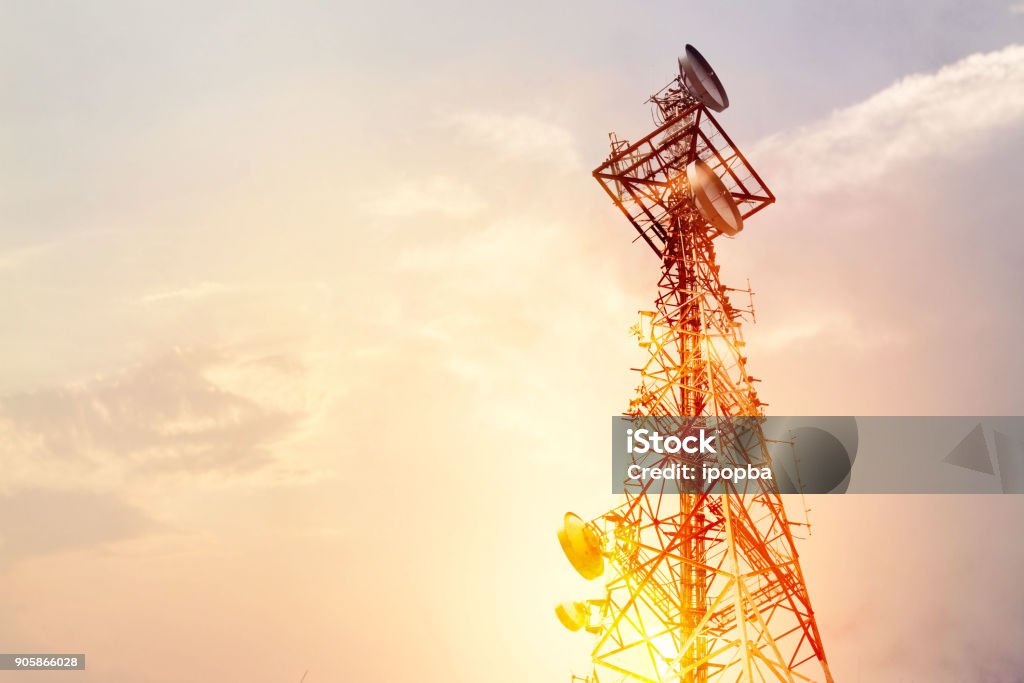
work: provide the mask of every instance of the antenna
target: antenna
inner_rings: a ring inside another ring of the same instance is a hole
[[[722,235],[733,236],[741,230],[745,221],[774,202],[776,198],[712,114],[729,103],[724,89],[700,53],[688,45],[685,57],[680,59],[692,73],[692,77],[679,76],[651,97],[659,122],[654,130],[634,143],[614,136],[610,156],[592,174],[641,237],[659,257],[665,258],[668,235],[677,229],[674,223],[687,210],[697,209],[704,228],[711,227],[711,239]],[[705,168],[687,169],[694,162],[700,162]]]
[[[601,577],[604,599],[560,602],[554,612],[569,630],[597,633],[588,673],[574,682],[637,681],[684,683],[834,683],[777,482],[759,480],[743,489],[713,494],[699,482],[627,480],[612,510],[588,522],[574,513],[566,513],[557,537],[571,566],[588,581]],[[655,109],[655,130],[633,143],[612,136],[611,154],[592,174],[618,210],[659,258],[660,276],[655,302],[632,329],[640,342],[639,385],[624,414],[638,423],[713,425],[718,434],[719,451],[702,461],[710,465],[742,466],[769,449],[763,426],[763,408],[750,373],[739,321],[743,312],[730,301],[731,289],[722,284],[715,246],[717,238],[737,236],[751,217],[775,201],[775,197],[711,113],[726,110],[730,101],[715,71],[693,46],[686,45],[677,76],[649,99]]]
[[[701,214],[714,228],[728,236],[735,236],[743,229],[743,220],[736,203],[723,182],[705,163],[699,160],[694,160],[688,164],[686,172],[694,202]]]
[[[599,532],[591,525],[587,523],[577,515],[571,512],[565,514],[562,527],[558,531],[558,540],[568,560],[581,576],[588,580],[593,580],[602,574],[604,570],[604,562],[601,552],[601,542]]]
[[[561,623],[570,631],[578,631],[586,625],[588,620],[589,611],[584,602],[574,601],[563,601],[557,605],[555,609],[556,615]]]
[[[692,95],[705,106],[717,112],[723,112],[729,105],[729,98],[720,80],[708,62],[693,45],[686,44],[684,55],[678,56],[678,62],[680,78],[683,84]]]

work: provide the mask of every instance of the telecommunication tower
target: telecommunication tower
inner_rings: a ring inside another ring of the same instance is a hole
[[[605,578],[604,592],[592,599],[562,602],[554,611],[569,630],[593,633],[592,670],[572,680],[587,683],[626,681],[701,683],[712,681],[833,681],[781,497],[769,479],[714,489],[699,482],[653,481],[626,484],[621,504],[590,522],[567,512],[557,537],[570,563],[586,580]],[[661,259],[661,274],[654,310],[642,311],[634,331],[645,354],[638,388],[626,414],[635,420],[673,420],[680,428],[710,421],[718,424],[721,448],[715,464],[741,464],[751,448],[768,453],[761,427],[763,408],[748,372],[740,323],[754,311],[732,305],[730,289],[720,282],[714,240],[739,234],[745,220],[775,201],[774,196],[712,115],[730,104],[721,82],[702,55],[688,44],[679,60],[679,75],[650,99],[658,127],[634,144],[611,135],[611,155],[592,173],[638,234]]]

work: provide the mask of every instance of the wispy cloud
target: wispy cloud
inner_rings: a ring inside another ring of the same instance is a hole
[[[19,247],[4,250],[0,250],[0,271],[17,268],[53,248],[54,244],[50,243],[39,244]]]
[[[239,287],[217,282],[203,282],[190,286],[157,291],[142,297],[143,303],[160,303],[174,301],[185,301],[202,299],[219,294],[238,291]]]
[[[24,558],[107,544],[136,537],[156,530],[159,526],[141,510],[111,495],[81,491],[29,488],[0,496],[0,566],[8,565]]]
[[[288,401],[287,385],[293,382],[296,364],[287,364],[287,377],[280,378],[281,361],[252,363],[215,350],[178,350],[145,364],[82,383],[0,397],[0,459],[9,482],[35,486],[56,476],[58,482],[88,486],[109,485],[141,473],[233,474],[254,472],[271,464],[275,458],[273,447],[297,431],[305,415],[301,403]],[[251,377],[255,370],[262,374],[258,385],[266,385],[268,373],[274,381],[258,393]]]
[[[1008,7],[1008,11],[1012,14],[1017,15],[1024,15],[1024,2],[1019,2],[1012,4]]]
[[[444,117],[443,122],[467,140],[487,146],[494,150],[499,159],[527,161],[544,164],[559,172],[577,171],[581,166],[573,135],[570,130],[554,122],[533,116],[504,114],[495,112],[461,112]]]
[[[993,52],[972,55],[935,71],[903,78],[865,99],[799,129],[775,135],[752,147],[749,155],[775,191],[779,202],[752,222],[732,265],[751,278],[764,298],[759,300],[759,323],[748,330],[754,373],[774,380],[764,386],[774,410],[901,411],[909,399],[921,412],[1000,411],[1011,398],[1013,382],[986,386],[990,368],[1004,367],[1008,377],[1019,371],[1013,344],[1024,322],[1016,307],[1007,307],[1002,293],[1019,289],[1019,232],[1011,228],[1020,201],[1011,188],[1024,114],[1024,46],[1014,45]],[[916,386],[914,395],[879,394],[875,389],[898,375],[907,386]],[[972,387],[955,398],[942,393],[943,380]],[[975,353],[970,365],[949,364],[967,346]],[[957,378],[934,376],[933,367],[951,367]],[[824,391],[815,386],[826,379],[831,386],[844,385],[844,392]],[[944,311],[956,310],[956,324],[946,326]],[[985,225],[985,239],[976,238]]]
[[[379,189],[363,204],[363,208],[370,213],[387,217],[407,217],[423,214],[430,214],[456,218],[467,218],[479,213],[487,207],[486,201],[470,184],[448,176],[440,175],[433,175],[423,179],[400,181],[393,185]]]
[[[906,342],[905,336],[897,331],[880,329],[878,325],[870,326],[859,325],[852,315],[836,311],[817,311],[803,316],[799,319],[759,325],[751,330],[750,337],[756,340],[756,348],[769,352],[804,347],[812,344],[819,347],[836,347],[857,351],[868,351],[900,345]]]
[[[960,154],[974,145],[1024,121],[1024,45],[1015,45],[993,52],[973,55],[933,73],[908,76],[864,101],[835,112],[825,120],[802,129],[774,136],[759,144],[751,153],[766,166],[784,170],[773,172],[773,178],[781,191],[796,187],[805,192],[837,190],[856,183],[883,177],[896,166],[924,158],[942,158]]]

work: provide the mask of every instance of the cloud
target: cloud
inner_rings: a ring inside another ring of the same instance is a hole
[[[494,287],[521,287],[535,281],[536,274],[547,266],[547,254],[558,248],[564,249],[565,245],[559,242],[558,235],[561,225],[555,222],[545,223],[518,216],[509,216],[481,226],[474,231],[461,234],[453,240],[411,246],[398,253],[396,260],[396,268],[415,272],[446,273],[450,276],[465,279],[466,283],[487,283],[487,291],[493,291]],[[531,279],[524,279],[525,272],[530,272]]]
[[[756,347],[767,353],[786,349],[812,345],[839,347],[856,351],[872,351],[904,344],[906,340],[903,335],[893,330],[882,330],[875,326],[866,326],[858,323],[854,317],[846,313],[837,310],[803,314],[800,319],[767,324],[753,328],[750,334],[751,340],[756,340]]]
[[[487,203],[472,186],[462,181],[443,175],[434,175],[424,179],[416,180],[407,180],[377,191],[363,206],[366,211],[378,215],[388,217],[408,217],[420,214],[432,214],[456,218],[467,218],[477,214],[487,208]]]
[[[0,567],[29,557],[85,548],[138,537],[157,529],[158,525],[139,509],[113,496],[82,491],[71,491],[30,488],[0,496]]]
[[[54,247],[53,243],[40,244],[18,247],[0,251],[0,270],[9,270],[16,269],[29,262],[38,256],[50,250]]]
[[[300,400],[288,392],[302,366],[278,357],[236,358],[218,350],[178,349],[147,363],[81,383],[0,397],[0,459],[8,481],[25,485],[56,477],[66,480],[109,484],[141,474],[175,473],[228,475],[258,471],[274,462],[274,446],[297,432],[306,414]]]
[[[1008,11],[1012,14],[1017,15],[1024,15],[1024,2],[1020,2],[1012,4],[1008,7]]]
[[[160,303],[174,301],[185,301],[202,299],[224,293],[229,293],[239,291],[239,287],[216,282],[202,282],[192,286],[157,291],[142,297],[143,303]]]
[[[571,130],[549,121],[528,115],[510,115],[493,112],[463,112],[446,116],[443,123],[452,128],[466,140],[492,148],[502,160],[528,161],[547,165],[561,173],[579,170],[581,165]]]
[[[1024,45],[1013,45],[997,51],[973,55],[930,74],[911,74],[862,102],[835,112],[823,121],[798,130],[770,137],[756,146],[750,155],[766,168],[782,168],[783,173],[773,172],[772,180],[782,192],[794,187],[806,192],[824,192],[883,177],[901,165],[931,157],[955,157],[1024,121]]]

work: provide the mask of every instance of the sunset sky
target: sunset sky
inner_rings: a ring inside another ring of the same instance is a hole
[[[675,55],[690,41],[713,62],[733,102],[718,118],[779,198],[719,251],[726,283],[755,287],[758,324],[745,328],[751,366],[770,414],[936,415],[1022,414],[1024,246],[1020,161],[1024,156],[1024,4],[1010,2],[542,3],[434,3],[0,2],[0,330],[0,652],[86,652],[86,673],[31,674],[32,680],[102,683],[299,682],[370,681],[477,682],[562,681],[585,668],[590,638],[563,630],[550,609],[556,601],[593,592],[566,564],[554,536],[564,510],[595,517],[607,508],[608,417],[624,409],[637,381],[629,369],[641,356],[627,330],[652,299],[659,266],[589,175],[607,154],[607,132],[635,139],[651,128],[646,98],[673,77]],[[1007,681],[1024,669],[1023,497],[887,497],[811,499],[813,535],[798,547],[834,673],[840,682]]]

